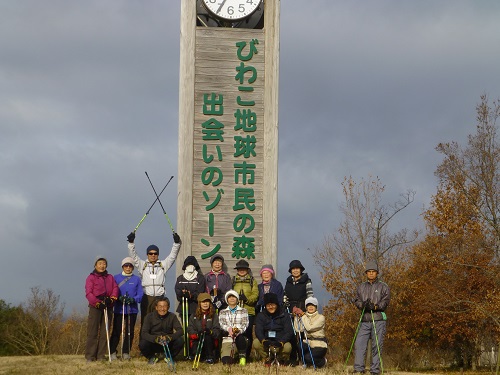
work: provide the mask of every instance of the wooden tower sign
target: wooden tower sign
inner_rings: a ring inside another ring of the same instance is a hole
[[[279,12],[279,0],[182,0],[180,76],[178,194],[177,228],[184,242],[177,263],[177,274],[181,273],[182,263],[187,255],[194,255],[205,273],[209,269],[211,256],[218,254],[223,256],[230,273],[239,259],[247,259],[255,274],[263,264],[277,265],[277,186],[278,134]]]

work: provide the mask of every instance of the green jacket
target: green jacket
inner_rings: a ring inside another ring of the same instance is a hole
[[[243,278],[241,278],[237,275],[232,278],[232,287],[241,297],[242,293],[247,297],[247,300],[242,307],[247,309],[249,315],[255,315],[255,306],[258,300],[259,293],[257,281],[250,275],[248,274]]]

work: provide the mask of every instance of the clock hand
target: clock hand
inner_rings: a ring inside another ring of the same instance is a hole
[[[220,12],[226,1],[227,0],[223,0],[220,4],[220,5],[216,12],[218,14]]]

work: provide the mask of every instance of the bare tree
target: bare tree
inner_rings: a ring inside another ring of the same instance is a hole
[[[16,320],[16,324],[7,333],[7,342],[21,352],[30,355],[43,355],[48,353],[51,345],[55,338],[59,335],[63,318],[64,304],[60,304],[60,296],[55,294],[51,289],[41,290],[39,286],[31,288],[31,295],[26,302],[21,305]]]

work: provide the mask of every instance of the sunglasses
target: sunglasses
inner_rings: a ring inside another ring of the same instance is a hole
[[[133,267],[133,265],[129,263],[125,264],[124,263],[123,267]]]
[[[158,253],[156,252],[151,252],[147,254],[150,255],[156,255],[157,257]]]

